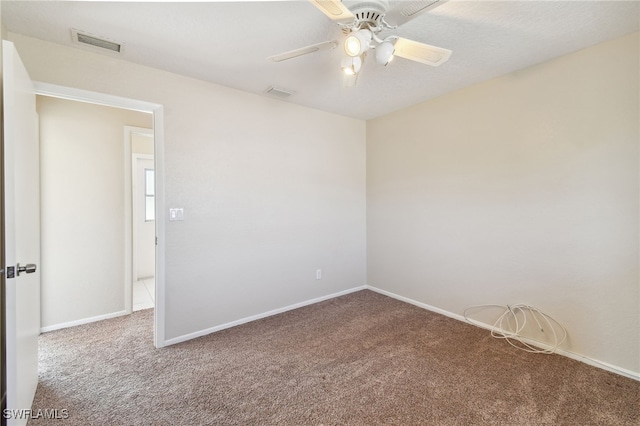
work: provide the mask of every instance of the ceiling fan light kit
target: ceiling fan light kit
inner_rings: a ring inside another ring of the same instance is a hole
[[[392,35],[383,38],[378,34],[387,30],[394,30],[423,13],[446,2],[448,0],[428,0],[400,1],[390,9],[388,0],[373,0],[354,2],[349,8],[343,4],[341,0],[310,0],[316,7],[337,24],[345,35],[343,45],[345,56],[341,63],[342,72],[350,76],[357,76],[368,50],[375,49],[376,64],[386,66],[395,56],[432,66],[439,66],[448,60],[452,51]],[[270,57],[272,61],[279,62],[329,48],[332,49],[338,45],[337,40],[306,47]]]
[[[362,55],[365,52],[371,47],[372,36],[372,32],[367,29],[360,29],[353,32],[346,37],[344,44],[344,49],[346,54],[353,57]]]
[[[359,55],[354,57],[347,57],[343,58],[341,66],[343,72],[348,75],[356,75],[360,71],[362,64],[362,59]]]
[[[394,56],[395,50],[395,46],[389,41],[384,41],[377,45],[375,51],[376,62],[380,65],[386,66],[390,62],[392,61]]]

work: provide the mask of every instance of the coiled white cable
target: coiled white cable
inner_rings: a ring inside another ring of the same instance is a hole
[[[531,353],[550,354],[554,353],[559,346],[566,340],[567,332],[565,328],[557,321],[537,308],[525,304],[507,305],[491,305],[476,305],[465,309],[463,314],[466,321],[477,326],[486,328],[486,324],[473,320],[468,317],[468,311],[476,309],[495,307],[503,308],[504,312],[500,315],[491,328],[491,337],[504,339],[511,345],[517,348]],[[535,342],[541,346],[549,346],[546,348],[541,348],[526,342],[527,339],[530,342],[535,339],[525,337],[521,335],[527,323],[527,316],[531,316],[536,323],[539,330],[544,333],[545,329],[544,324],[552,331],[553,338],[551,343]],[[557,334],[556,329],[561,330],[561,337]]]

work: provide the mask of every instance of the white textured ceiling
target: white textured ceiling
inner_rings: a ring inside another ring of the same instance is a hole
[[[343,88],[340,68],[341,48],[319,52],[279,63],[266,61],[269,56],[308,45],[340,38],[341,34],[339,27],[307,1],[280,1],[198,2],[194,3],[15,1],[2,0],[2,21],[9,31],[81,49],[72,42],[70,29],[75,28],[122,42],[125,46],[121,59],[263,95],[271,85],[295,91],[286,101],[361,119],[371,119],[470,85],[539,63],[639,30],[640,26],[640,1],[463,1],[452,0],[422,15],[393,32],[401,36],[452,50],[453,54],[448,62],[436,68],[398,58],[386,67],[377,66],[372,55],[366,58],[356,88]]]

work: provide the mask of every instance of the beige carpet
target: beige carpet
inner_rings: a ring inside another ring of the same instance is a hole
[[[502,341],[492,339],[485,330],[367,291],[362,291],[158,350],[152,346],[152,310],[141,311],[129,316],[43,334],[40,341],[40,380],[33,409],[68,409],[68,420],[30,420],[30,425],[254,425],[376,425],[473,425],[488,424],[511,425],[640,425],[640,383],[557,355],[536,355],[518,351]]]

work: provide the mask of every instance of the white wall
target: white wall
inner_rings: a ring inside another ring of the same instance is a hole
[[[538,307],[567,326],[570,341],[562,348],[635,372],[640,372],[639,247],[639,50],[637,33],[438,98],[367,123],[367,190],[368,284],[458,315],[470,305],[528,303]]]
[[[124,255],[125,234],[124,177],[124,125],[151,128],[153,116],[144,113],[48,97],[37,96],[37,105],[40,121],[41,175],[41,215],[42,291],[41,295],[42,327],[54,327],[62,324],[125,311]]]
[[[167,207],[184,207],[184,222],[168,222],[166,226],[166,339],[173,338],[366,284],[365,226],[365,122],[302,107],[99,55],[10,33],[9,37],[15,44],[32,78],[37,81],[73,87],[156,103],[164,106],[165,136],[165,178]],[[315,280],[315,269],[323,268],[323,280]]]
[[[132,153],[146,154],[153,155],[154,153],[154,142],[153,137],[149,135],[144,135],[135,133],[131,133],[131,149]]]

